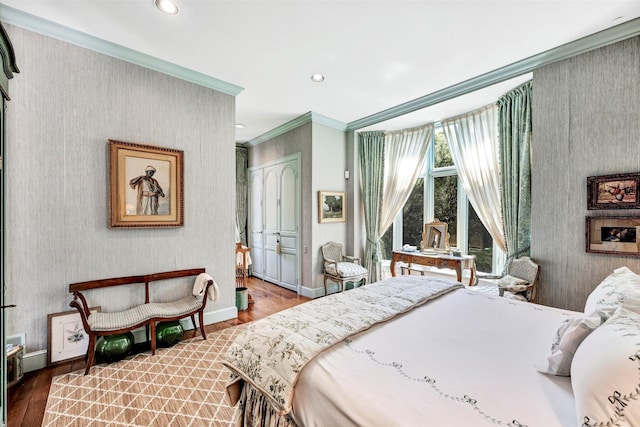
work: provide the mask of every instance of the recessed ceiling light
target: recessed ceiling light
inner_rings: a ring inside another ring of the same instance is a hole
[[[320,82],[324,81],[325,78],[324,75],[320,74],[321,73],[316,73],[311,76],[311,80],[315,82]]]
[[[163,12],[171,15],[175,15],[179,13],[179,9],[177,5],[174,1],[170,0],[154,0],[155,6]]]
[[[235,126],[236,128],[241,129],[245,128],[245,125],[241,123],[237,123]]]

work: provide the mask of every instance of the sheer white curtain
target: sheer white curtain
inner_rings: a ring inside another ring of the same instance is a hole
[[[409,197],[419,176],[423,169],[427,150],[433,136],[433,124],[428,124],[419,127],[387,132],[385,134],[385,155],[383,185],[383,197],[381,210],[380,235],[381,237],[392,223],[394,219]]]
[[[491,104],[480,109],[442,121],[442,124],[462,186],[479,218],[501,250],[506,253],[506,249],[501,211],[500,184],[500,176],[498,154],[498,136],[497,105]]]

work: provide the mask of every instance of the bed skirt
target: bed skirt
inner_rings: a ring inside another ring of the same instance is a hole
[[[246,383],[243,388],[239,402],[241,414],[237,421],[236,427],[296,427],[295,423],[291,418],[289,414],[281,414],[272,406],[267,398],[262,392],[255,388],[250,383]]]

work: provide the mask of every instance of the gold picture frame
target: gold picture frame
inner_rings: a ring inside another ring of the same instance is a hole
[[[183,226],[183,205],[184,201],[183,190],[183,151],[141,144],[109,140],[109,227],[176,227]]]
[[[344,192],[318,191],[318,217],[319,223],[346,222],[346,193]]]
[[[84,357],[87,351],[89,338],[84,328],[80,314],[77,310],[72,310],[58,313],[48,314],[47,319],[48,330],[47,337],[47,366],[51,366],[72,360],[78,360]],[[90,308],[90,313],[98,312],[102,309],[99,306]]]
[[[626,256],[640,257],[640,217],[599,217],[586,217],[586,252]]]
[[[450,249],[449,244],[448,224],[440,221],[437,219],[429,223],[425,223],[424,228],[422,244],[422,250],[448,251]]]

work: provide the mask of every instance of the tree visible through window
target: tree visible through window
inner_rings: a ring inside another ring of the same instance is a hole
[[[403,236],[402,240],[403,244],[415,245],[419,249],[422,240],[422,236],[424,220],[424,178],[422,177],[417,180],[416,184],[402,210],[403,232]]]
[[[493,256],[493,240],[490,234],[480,220],[473,206],[469,202],[468,207],[468,255],[476,255],[476,267],[478,271],[485,272],[492,272]]]

